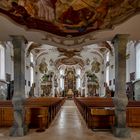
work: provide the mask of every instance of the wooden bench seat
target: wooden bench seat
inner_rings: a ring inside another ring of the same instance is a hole
[[[114,108],[114,106],[112,98],[102,98],[98,97],[84,98],[86,97],[82,98],[81,97],[79,98],[75,98],[75,102],[79,110],[86,122],[89,128],[93,128],[97,127],[102,128],[105,126],[105,127],[109,124],[111,127],[114,123],[114,116],[115,116],[113,108]],[[140,115],[140,101],[129,101],[128,105],[127,106],[126,114],[127,124],[130,127],[140,127],[140,119],[138,119]],[[106,110],[107,108],[111,108],[111,110]]]
[[[49,97],[47,98],[30,98],[25,100],[25,105],[24,103],[25,111],[25,123],[31,127],[35,127],[35,128],[39,127],[39,120],[38,116],[41,115],[43,115],[43,122],[46,128],[48,127],[65,101],[65,98],[57,98]],[[0,101],[0,127],[7,127],[12,126],[14,118],[13,115],[13,110],[12,101]]]

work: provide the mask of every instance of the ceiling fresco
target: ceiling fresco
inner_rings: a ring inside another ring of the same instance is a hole
[[[80,56],[80,51],[81,53],[82,48],[75,48],[71,49],[63,48],[58,48],[56,49],[60,52],[60,56],[65,56],[69,58],[70,58],[77,55],[78,56]]]
[[[74,57],[70,58],[61,58],[55,61],[56,68],[57,67],[59,67],[61,65],[74,65],[78,64],[82,67],[84,67],[85,63],[82,59]]]
[[[121,23],[133,15],[139,12],[140,10],[140,0],[0,0],[0,12],[8,16],[16,22],[22,25],[24,25],[30,29],[36,29],[45,31],[56,35],[63,36],[71,35],[72,36],[78,36],[86,34],[90,32],[106,29],[111,29],[113,26]]]

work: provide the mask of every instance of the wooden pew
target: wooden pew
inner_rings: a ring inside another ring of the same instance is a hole
[[[12,102],[11,100],[7,100],[5,101],[0,101],[0,127],[11,127],[13,124],[14,118],[14,114],[13,116],[14,112]],[[31,114],[30,109],[31,108],[25,107],[25,122],[28,126],[30,122],[30,118],[31,119],[30,117],[31,116],[30,112]]]
[[[46,97],[41,98],[42,97],[38,98],[31,98],[26,101],[25,106],[30,107],[31,111],[31,120],[30,127],[35,127],[39,126],[38,114],[39,115],[43,115],[44,117],[44,121],[43,123],[45,124],[46,128],[49,127],[50,124],[56,115],[58,111],[59,111],[65,100],[65,98],[56,98],[50,97],[44,98]]]
[[[25,106],[24,104],[25,110],[25,123],[31,127],[35,127],[35,128],[39,126],[39,120],[38,115],[42,115],[43,117],[43,122],[46,128],[48,127],[65,101],[65,98],[58,98],[48,97],[46,98],[30,98],[25,100]],[[0,127],[7,127],[12,126],[14,118],[13,117],[13,109],[12,102],[10,101],[0,101]]]
[[[112,98],[101,98],[99,97],[83,98],[79,97],[81,98],[75,98],[75,102],[78,108],[86,122],[89,128],[103,128],[105,127],[114,125],[114,106]],[[127,118],[127,125],[130,127],[140,127],[140,120],[138,119],[140,115],[140,101],[129,101],[128,105],[127,106],[126,114]]]

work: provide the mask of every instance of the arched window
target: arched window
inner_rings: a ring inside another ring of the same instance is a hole
[[[34,69],[33,68],[34,58],[32,53],[30,53],[30,59],[31,65],[30,70],[30,74],[31,78],[30,76],[31,83],[31,87],[34,82]]]
[[[60,69],[60,87],[63,91],[64,89],[64,77],[63,79],[64,74],[64,70],[62,69]]]
[[[5,51],[4,47],[0,44],[0,79],[5,80]]]
[[[140,42],[136,47],[136,79],[140,79]]]
[[[81,69],[79,68],[77,69],[76,70],[77,77],[76,82],[76,89],[78,90],[81,86],[81,78],[80,80]]]
[[[108,52],[106,55],[106,82],[109,87],[109,57],[110,53]]]

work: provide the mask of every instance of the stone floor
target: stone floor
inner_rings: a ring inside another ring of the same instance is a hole
[[[52,123],[51,125],[45,132],[37,133],[36,130],[32,129],[26,136],[22,137],[9,137],[9,129],[0,129],[0,140],[103,140],[121,140],[121,138],[118,138],[114,137],[110,131],[96,131],[96,132],[89,129],[87,127],[83,119],[77,109],[73,101],[71,100],[67,100],[61,110],[57,115],[55,119]],[[131,138],[127,139],[122,139],[125,140],[140,140],[140,128],[134,129],[133,127],[131,134]]]

